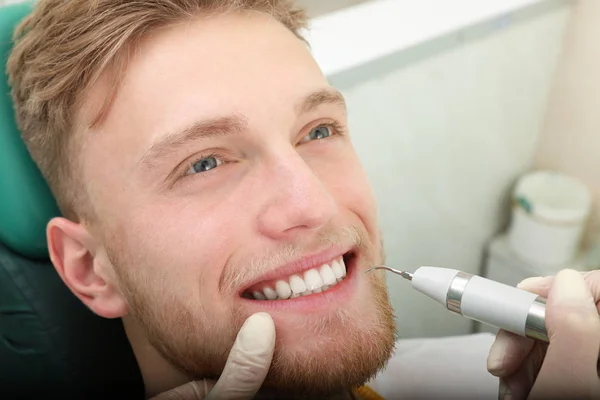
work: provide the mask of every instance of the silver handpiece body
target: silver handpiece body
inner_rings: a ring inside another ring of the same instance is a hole
[[[545,324],[546,299],[529,292],[472,274],[457,270],[437,267],[420,267],[413,274],[402,271],[398,271],[385,266],[374,267],[374,269],[382,268],[399,275],[411,281],[412,287],[440,303],[449,310],[470,319],[523,336],[543,341],[548,342],[548,337]]]

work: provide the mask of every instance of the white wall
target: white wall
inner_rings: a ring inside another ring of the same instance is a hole
[[[343,91],[349,105],[351,130],[357,148],[374,186],[380,205],[380,216],[387,246],[388,264],[399,269],[413,270],[420,265],[437,265],[479,273],[484,244],[505,225],[507,209],[505,199],[514,180],[532,164],[548,95],[570,9],[567,3],[555,1],[553,5],[487,24],[408,52],[399,59],[385,62],[387,66],[371,66],[346,78],[336,78],[333,83]],[[471,322],[449,313],[422,295],[411,290],[408,283],[391,275],[388,282],[402,337],[451,335],[470,332]]]
[[[558,69],[555,82],[549,100],[549,104],[539,149],[536,159],[536,168],[549,168],[565,172],[580,179],[593,191],[596,201],[595,224],[589,225],[600,231],[600,80],[598,76],[600,69],[600,47],[597,42],[600,35],[600,0],[581,0],[575,6],[565,41],[564,50]]]
[[[312,17],[325,14],[331,12],[347,7],[353,6],[357,4],[362,3],[369,0],[302,0],[296,0],[296,3],[305,8],[310,16]]]

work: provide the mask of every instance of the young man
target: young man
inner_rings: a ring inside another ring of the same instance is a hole
[[[252,313],[268,312],[276,328],[276,346],[263,389],[322,397],[348,392],[373,377],[389,360],[394,346],[394,323],[382,273],[363,274],[367,268],[384,262],[375,201],[350,139],[343,97],[329,86],[299,34],[306,21],[303,12],[284,0],[183,0],[137,1],[41,0],[19,29],[8,67],[18,121],[28,148],[51,188],[65,217],[51,220],[47,230],[51,259],[68,288],[95,313],[105,318],[123,318],[150,397],[192,380],[219,377],[241,325]]]
[[[302,11],[283,1],[206,1],[188,0],[132,1],[42,0],[24,24],[9,65],[19,123],[30,150],[52,188],[65,217],[51,221],[47,230],[51,259],[67,285],[92,311],[105,318],[123,318],[151,396],[190,379],[219,376],[240,326],[250,314],[266,310],[276,323],[278,343],[266,385],[300,393],[328,394],[362,384],[386,363],[394,345],[394,324],[382,274],[363,274],[366,268],[383,262],[374,197],[349,138],[343,97],[327,83],[298,33],[306,21]]]

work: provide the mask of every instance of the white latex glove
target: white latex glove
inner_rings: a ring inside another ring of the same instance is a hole
[[[247,319],[238,333],[236,340],[231,350],[223,372],[216,384],[212,381],[206,380],[191,382],[152,398],[151,400],[243,400],[252,399],[260,388],[270,367],[275,344],[275,325],[269,314],[261,312],[254,314]]]
[[[554,276],[527,279],[519,284],[520,288],[548,298],[546,310],[546,324],[549,336],[549,344],[518,336],[501,330],[489,353],[488,368],[491,373],[501,379],[500,398],[513,400],[534,399],[600,399],[600,379],[598,375],[598,356],[600,349],[600,270],[581,274],[572,270],[565,270]]]

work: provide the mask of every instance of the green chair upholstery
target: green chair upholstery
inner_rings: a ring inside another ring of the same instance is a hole
[[[0,7],[0,59],[3,72],[0,78],[0,399],[33,399],[50,398],[73,399],[144,399],[144,385],[138,366],[120,320],[104,319],[94,314],[77,299],[63,283],[49,260],[45,234],[45,227],[50,218],[59,215],[54,199],[39,171],[29,156],[16,125],[5,70],[6,61],[11,47],[11,37],[14,27],[31,9],[31,3]]]

